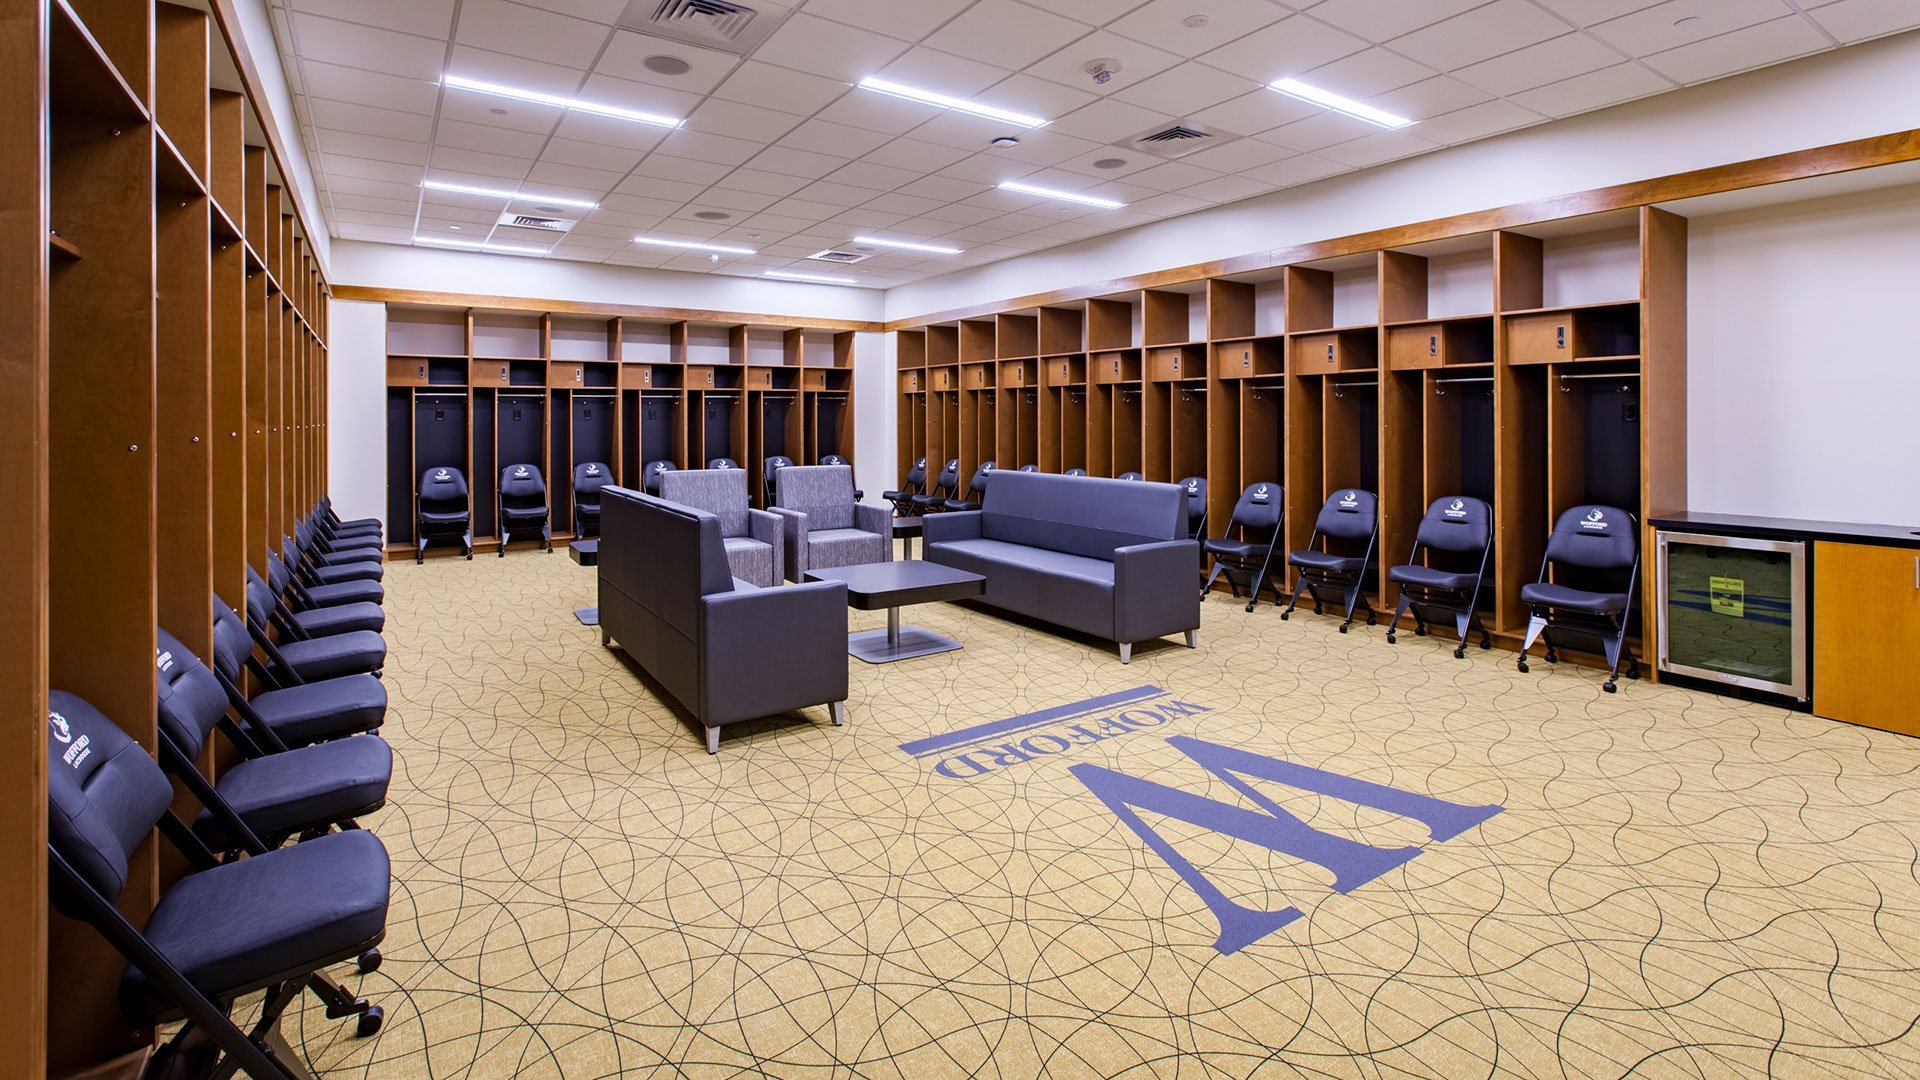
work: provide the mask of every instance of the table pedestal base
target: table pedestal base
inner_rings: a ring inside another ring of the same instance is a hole
[[[848,653],[865,662],[878,664],[960,649],[963,645],[958,641],[918,627],[900,625],[898,608],[888,609],[888,627],[883,630],[870,630],[850,634],[848,638]]]

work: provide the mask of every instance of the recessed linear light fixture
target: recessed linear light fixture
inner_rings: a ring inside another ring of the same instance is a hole
[[[869,244],[883,247],[942,254],[955,255],[963,253],[962,249],[923,243],[902,241],[865,236],[856,236],[852,238],[854,243]]]
[[[597,210],[597,202],[553,196],[430,180],[421,182],[422,187],[430,190],[497,198],[513,201],[526,201]]]
[[[413,242],[466,249],[513,254],[544,255],[548,253],[547,249],[529,246],[442,238],[420,235],[414,235]]]
[[[1285,78],[1269,84],[1269,89],[1387,129],[1396,129],[1411,125],[1413,121],[1326,90],[1306,84],[1291,78]]]
[[[541,104],[634,122],[676,129],[682,123],[680,119],[588,101],[492,83],[450,74],[443,77],[443,85],[473,92]]]
[[[844,284],[856,284],[857,280],[852,278],[772,270],[763,271],[762,276],[783,279],[819,283]]]
[[[1046,119],[1018,113],[872,77],[862,78],[858,85],[862,88],[894,96],[1031,128],[1040,127],[1050,122]]]
[[[1013,181],[1004,181],[997,186],[1001,189],[1063,200],[1108,209],[1119,209],[1127,206],[1124,202],[1036,186]]]
[[[646,245],[744,255],[753,255],[757,253],[754,249],[723,245],[637,236],[634,242]]]

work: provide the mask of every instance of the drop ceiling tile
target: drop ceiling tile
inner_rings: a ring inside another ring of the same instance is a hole
[[[505,208],[505,204],[497,200],[484,209],[450,206],[430,201],[424,201],[418,206],[423,220],[428,218],[452,224],[491,227]]]
[[[924,173],[936,171],[973,153],[970,149],[955,148],[908,138],[898,138],[865,156],[863,160],[886,166]]]
[[[1658,72],[1683,83],[1695,83],[1803,55],[1828,47],[1828,40],[1817,28],[1796,13],[1768,22],[1750,26],[1647,57],[1643,62]]]
[[[1299,15],[1295,15],[1201,56],[1202,63],[1265,84],[1323,65],[1366,48],[1368,44],[1365,40],[1323,23]]]
[[[1662,0],[1534,0],[1538,4],[1581,26],[1590,26],[1654,6]]]
[[[857,90],[843,96],[816,114],[817,119],[864,130],[893,135],[902,135],[944,111],[940,107],[874,92]]]
[[[671,129],[629,122],[582,112],[567,112],[554,131],[554,136],[642,151],[652,150],[666,138]]]
[[[731,54],[623,30],[615,30],[594,70],[628,80],[703,95],[710,93],[726,79],[741,62],[741,58]],[[690,69],[679,75],[664,75],[649,70],[644,63],[647,58],[662,55],[676,58],[686,63]]]
[[[780,216],[802,218],[814,222],[824,220],[844,210],[845,206],[795,196],[784,199],[770,206],[766,212]],[[866,197],[871,197],[871,193],[864,193]]]
[[[419,201],[421,190],[416,183],[372,179],[330,172],[326,177],[326,186],[332,195],[354,194],[393,199]]]
[[[579,166],[615,172],[623,176],[632,170],[644,155],[641,151],[570,139],[556,138],[550,140],[541,156],[542,161],[565,165]]]
[[[1010,68],[1022,68],[1088,34],[1089,26],[1035,7],[1004,0],[979,0],[925,39],[926,44],[941,51]]]
[[[314,98],[328,99],[428,115],[434,114],[440,95],[438,83],[345,67],[308,59],[299,63],[305,93]]]
[[[1268,185],[1245,176],[1223,176],[1218,179],[1199,184],[1185,190],[1182,194],[1211,203],[1220,204],[1238,201],[1264,193],[1269,190]]]
[[[846,82],[801,72],[750,59],[738,67],[714,92],[715,97],[755,106],[768,102],[778,102],[784,110],[804,115],[812,114],[847,93],[850,88]]]
[[[538,156],[547,141],[547,135],[512,130],[442,119],[436,131],[434,145],[532,159]]]
[[[1489,94],[1449,76],[1436,77],[1368,99],[1368,104],[1417,122],[1456,111],[1462,108],[1488,100]],[[1425,134],[1416,130],[1415,134]]]
[[[976,160],[990,159],[1003,162],[1016,168],[1023,166],[1030,168],[1050,166],[1099,149],[1102,144],[1048,129],[1032,131],[1022,134],[1018,145],[1004,148],[987,146],[976,156]]]
[[[1373,47],[1307,71],[1299,77],[1311,85],[1336,92],[1346,97],[1362,100],[1433,77],[1436,71],[1383,48]]]
[[[635,82],[597,71],[582,81],[578,96],[589,101],[677,118],[684,118],[697,107],[702,99],[700,95],[683,90]]]
[[[584,56],[592,56],[600,50],[609,33],[605,26],[500,0],[462,0],[455,37],[457,43],[506,54],[566,66]]]
[[[851,163],[823,178],[828,181],[882,192],[891,191],[917,179],[925,173],[916,171],[893,168],[862,160]]]
[[[1240,97],[1195,113],[1189,118],[1223,131],[1241,135],[1253,135],[1318,114],[1323,111],[1320,107],[1263,87]]]
[[[523,57],[495,52],[456,43],[445,66],[448,73],[509,86],[564,96],[574,96],[587,75],[584,70]],[[470,96],[500,104],[504,100],[510,108],[515,103],[508,99],[493,98],[470,91],[448,88],[446,95]],[[438,42],[434,44],[436,50],[442,47]]]
[[[512,1],[545,10],[555,11],[570,16],[611,26],[616,23],[630,5],[630,0],[514,0]]]
[[[949,222],[955,225],[962,225],[978,223],[1000,216],[1003,211],[955,202],[935,210],[929,210],[922,214],[924,219]]]
[[[341,238],[405,244],[410,241],[413,231],[409,229],[395,229],[347,223],[336,232]]]
[[[682,202],[698,196],[712,184],[715,167],[708,164],[651,154],[615,189],[622,193],[660,199],[676,199]]]
[[[308,98],[309,114],[315,126],[393,139],[425,141],[432,133],[433,121],[431,116],[319,98]]]
[[[937,200],[903,194],[897,191],[891,191],[862,204],[864,208],[904,215],[918,215],[938,208],[943,204]]]
[[[1264,183],[1273,189],[1291,187],[1350,171],[1348,166],[1308,154],[1302,154],[1274,164],[1246,171],[1242,176]]]
[[[691,112],[683,125],[686,129],[729,137],[762,142],[777,140],[803,122],[804,118],[793,114],[718,98],[710,97]]]
[[[734,170],[715,185],[721,189],[780,197],[789,195],[808,184],[808,179],[784,175],[747,168],[740,168]]]
[[[877,194],[876,190],[822,180],[803,188],[787,201],[790,206],[792,199],[796,199],[825,204],[843,209],[862,205]]]
[[[851,83],[883,67],[907,48],[906,43],[858,28],[822,19],[801,11],[791,15],[755,53],[756,59],[812,74]]]
[[[1316,155],[1336,162],[1356,167],[1365,167],[1436,149],[1438,144],[1405,131],[1377,131],[1372,134],[1319,150]]]
[[[1514,95],[1510,100],[1528,109],[1553,117],[1567,116],[1671,89],[1674,84],[1637,63],[1627,62],[1574,77]]]
[[[997,150],[962,159],[938,171],[937,175],[983,186],[994,186],[1004,180],[1028,177],[1042,166],[1010,159]]]
[[[417,199],[395,199],[339,192],[335,192],[332,201],[337,208],[371,211],[412,217],[418,207]]]
[[[801,150],[789,147],[776,146],[765,149],[748,162],[749,166],[758,170],[783,175],[816,179],[832,172],[848,163],[845,158]]]
[[[1185,159],[1196,166],[1222,173],[1238,173],[1260,166],[1274,163],[1296,155],[1296,151],[1265,141],[1244,138],[1215,147],[1197,152]]]
[[[329,150],[321,160],[322,169],[330,178],[355,177],[417,185],[422,175],[424,160],[418,165],[383,159],[372,159]]]
[[[973,0],[913,0],[909,4],[896,0],[809,0],[805,8],[809,14],[832,20],[845,25],[911,42],[920,40],[966,8]]]
[[[527,174],[526,182],[529,187],[564,197],[579,198],[596,201],[610,191],[624,179],[624,173],[556,163],[549,161],[539,161],[534,164]],[[576,192],[587,192],[583,196]]]
[[[1162,163],[1150,169],[1128,175],[1124,178],[1127,185],[1163,193],[1181,191],[1190,186],[1221,177],[1221,172],[1183,161]]]
[[[543,136],[552,132],[560,119],[569,113],[561,108],[457,91],[449,91],[442,97],[439,115],[441,122],[456,121],[491,128],[534,133]]]
[[[1652,7],[1593,26],[1588,32],[1632,56],[1643,57],[1792,14],[1793,10],[1782,0],[1668,0]]]
[[[1111,98],[1178,117],[1189,117],[1196,112],[1241,96],[1260,88],[1260,84],[1195,62],[1186,62],[1115,93]]]
[[[1058,119],[1048,126],[1050,130],[1101,143],[1112,143],[1171,122],[1175,117],[1115,99],[1101,99]]]
[[[900,193],[931,199],[944,199],[950,202],[966,199],[978,194],[984,189],[984,185],[976,182],[959,180],[943,176],[928,176],[898,189]],[[929,211],[927,216],[941,216],[939,211]]]
[[[1137,84],[1176,65],[1182,59],[1176,55],[1107,31],[1098,31],[1063,48],[1029,66],[1025,73],[1099,95],[1108,96]],[[1105,84],[1096,83],[1085,69],[1088,62],[1095,59],[1109,59],[1120,61],[1120,70]]]
[[[1920,26],[1920,6],[1909,0],[1839,0],[1818,8],[1809,13],[1824,29],[1842,42],[1851,43]]]
[[[1307,9],[1313,17],[1374,41],[1385,41],[1477,7],[1488,0],[1421,0],[1415,4],[1401,0],[1323,0]]]
[[[289,0],[286,6],[295,11],[334,18],[395,31],[444,39],[451,33],[455,0],[413,0],[407,3],[396,4],[388,0]]]
[[[1023,4],[1044,9],[1049,12],[1081,22],[1093,27],[1103,26],[1131,12],[1141,6],[1147,0],[1019,0]]]
[[[1010,135],[1024,139],[1034,132],[1030,129],[1019,129],[998,121],[950,110],[936,116],[910,133],[913,139],[969,150],[985,150],[994,138]]]
[[[1012,74],[1012,67],[986,63],[923,46],[914,46],[879,70],[867,73],[886,80],[969,100],[977,99],[987,104],[1010,109],[1008,104],[980,96],[982,92]]]
[[[1324,111],[1318,115],[1310,117],[1259,135],[1258,139],[1294,150],[1309,153],[1334,145],[1380,131],[1378,126],[1337,113]]]
[[[1440,144],[1453,145],[1540,122],[1545,118],[1539,114],[1504,99],[1494,99],[1421,122],[1416,129],[1420,136]]]
[[[671,156],[720,165],[733,166],[744,163],[761,151],[763,144],[749,140],[732,138],[683,129],[679,129],[670,133],[661,143],[657,152]]]
[[[443,40],[387,30],[296,12],[291,16],[290,25],[298,55],[304,58],[436,83],[441,75],[441,59],[446,50]]]
[[[324,156],[340,155],[415,166],[425,165],[429,148],[420,143],[324,129],[316,129],[315,135]]]
[[[1455,71],[1455,77],[1498,96],[1506,96],[1618,63],[1623,57],[1616,51],[1585,33],[1568,33]]]
[[[768,235],[788,235],[810,226],[812,222],[808,220],[785,216],[761,213],[743,221],[743,227],[763,230]]]
[[[777,146],[850,159],[860,157],[891,141],[886,134],[834,123],[825,120],[813,119],[804,122],[779,140]]]
[[[336,208],[334,215],[336,220],[361,224],[374,225],[397,229],[411,229],[415,219],[413,214],[391,214],[345,208]]]
[[[855,207],[847,210],[829,219],[831,223],[845,227],[850,234],[838,243],[844,244],[851,239],[851,233],[855,230],[885,230],[905,219],[906,215],[873,210],[866,207]]]
[[[1094,150],[1057,163],[1054,167],[1089,178],[1119,178],[1160,165],[1164,160],[1153,155],[1107,146],[1102,146]],[[1105,168],[1095,167],[1095,161],[1117,162],[1121,163]]]
[[[1392,40],[1391,48],[1436,70],[1446,72],[1513,51],[1565,33],[1568,26],[1561,20],[1525,0],[1495,0],[1488,4]]]
[[[526,177],[534,162],[530,159],[456,148],[442,145],[431,150],[430,170],[437,177],[443,172],[468,174],[476,178],[484,178],[486,182],[501,180],[517,183]]]
[[[1154,0],[1109,24],[1112,32],[1191,58],[1196,57],[1277,21],[1288,14],[1287,8],[1274,4],[1249,3],[1244,0]],[[1197,16],[1206,19],[1205,26],[1187,27],[1184,21]]]

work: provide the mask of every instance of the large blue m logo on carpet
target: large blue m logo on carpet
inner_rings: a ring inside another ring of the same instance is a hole
[[[1086,762],[1068,768],[1200,896],[1221,926],[1215,948],[1231,954],[1303,916],[1298,906],[1266,911],[1236,903],[1140,816],[1140,810],[1162,815],[1324,867],[1334,874],[1334,890],[1344,894],[1421,855],[1422,847],[1375,847],[1315,828],[1298,819],[1248,782],[1246,776],[1265,780],[1421,821],[1435,841],[1445,841],[1501,813],[1501,807],[1463,805],[1185,736],[1172,736],[1166,741],[1260,809],[1256,810],[1199,795]]]

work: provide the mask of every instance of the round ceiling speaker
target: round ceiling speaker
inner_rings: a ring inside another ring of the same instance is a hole
[[[662,54],[646,57],[642,62],[642,66],[648,70],[657,74],[669,76],[683,75],[690,71],[691,65],[685,60],[675,56]]]

